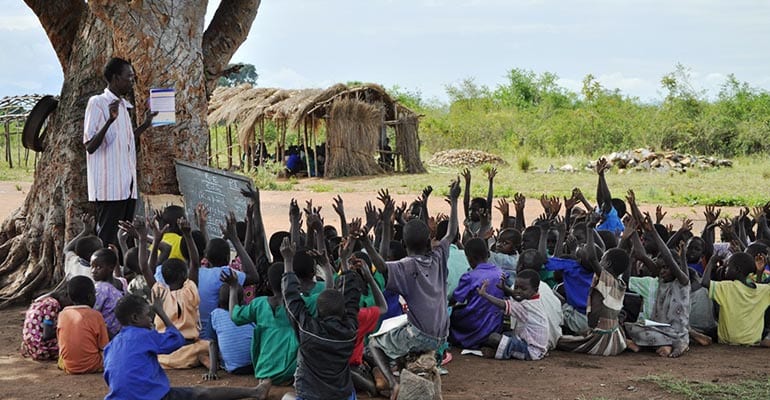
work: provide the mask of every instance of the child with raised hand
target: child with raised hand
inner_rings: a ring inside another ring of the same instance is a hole
[[[477,290],[480,297],[484,299],[497,308],[504,310],[505,314],[516,320],[514,330],[503,334],[491,333],[483,345],[493,348],[494,353],[489,353],[497,359],[541,360],[546,354],[549,340],[549,323],[541,300],[538,291],[540,284],[539,274],[532,270],[523,270],[517,275],[513,289],[508,288],[503,277],[499,278],[497,287],[508,298],[504,299],[488,293],[489,280],[484,280]]]
[[[274,263],[268,269],[268,280],[274,295],[258,297],[246,305],[238,305],[238,294],[239,290],[237,279],[233,274],[222,273],[221,279],[229,288],[229,299],[228,306],[231,320],[237,325],[254,324],[253,335],[251,342],[251,358],[254,368],[254,375],[260,382],[266,396],[272,384],[285,385],[290,384],[296,369],[296,360],[299,343],[287,314],[287,310],[282,298],[281,279],[284,268],[283,263]]]
[[[114,270],[121,268],[119,267],[117,253],[110,249],[102,249],[95,252],[91,258],[91,269],[92,277],[95,283],[96,295],[96,301],[93,308],[101,313],[106,323],[110,338],[114,337],[120,330],[121,326],[114,314],[114,308],[118,301],[125,293],[127,286],[125,279],[113,277]]]
[[[459,179],[451,182],[449,193],[450,215],[447,232],[436,247],[432,247],[429,228],[423,221],[416,219],[411,220],[404,226],[403,237],[408,256],[400,260],[386,263],[383,258],[387,258],[387,254],[379,255],[373,248],[365,247],[377,269],[387,275],[386,288],[400,294],[409,305],[406,324],[374,338],[370,342],[369,346],[377,365],[385,375],[391,388],[391,399],[397,399],[399,386],[388,365],[388,358],[395,359],[412,352],[429,352],[438,350],[446,341],[449,326],[447,296],[446,290],[448,270],[447,264],[450,244],[458,227],[457,210],[457,203],[460,193]],[[382,239],[389,241],[390,237],[384,234]],[[383,221],[389,221],[390,216],[383,216]]]
[[[83,227],[80,233],[64,246],[64,259],[65,278],[61,283],[75,276],[86,276],[91,277],[90,266],[90,261],[92,254],[103,247],[101,239],[94,234],[95,222],[95,218],[90,215],[83,215],[81,219],[83,223]]]
[[[625,328],[628,335],[627,344],[629,349],[636,352],[640,350],[640,346],[655,347],[658,355],[662,357],[678,357],[688,350],[689,344],[690,283],[684,256],[685,248],[684,244],[680,244],[679,260],[676,260],[653,226],[648,213],[642,223],[643,229],[651,234],[656,242],[663,264],[659,271],[658,284],[654,306],[649,319],[659,323],[667,324],[667,326],[647,326],[646,321],[638,323],[626,323]],[[635,226],[628,226],[627,229],[635,229]]]
[[[133,225],[139,239],[139,260],[142,273],[153,293],[163,293],[163,307],[167,315],[173,315],[169,320],[175,329],[182,333],[186,344],[171,354],[162,354],[157,358],[164,368],[173,369],[191,368],[200,365],[201,359],[205,359],[208,354],[208,342],[199,338],[200,330],[200,321],[198,309],[200,301],[197,285],[188,276],[188,266],[182,261],[171,257],[161,264],[161,273],[165,283],[157,282],[149,266],[155,263],[158,247],[167,227],[159,228],[157,220],[152,223],[154,241],[148,262],[147,251],[147,226],[138,219]],[[185,240],[190,256],[190,274],[193,273],[193,265],[197,271],[198,256],[193,239]],[[156,316],[155,321],[156,330],[163,332],[171,327],[162,319]]]
[[[22,356],[31,358],[37,361],[54,360],[58,357],[59,349],[56,335],[58,316],[62,309],[72,304],[67,293],[67,284],[58,287],[52,292],[35,300],[26,312],[23,326],[21,352]]]
[[[152,292],[153,302],[151,307],[140,296],[128,295],[121,299],[116,308],[116,314],[124,327],[105,349],[104,379],[110,390],[105,399],[118,399],[122,400],[139,399],[208,399],[223,400],[249,398],[265,398],[262,388],[226,387],[171,387],[165,373],[159,364],[158,354],[171,354],[185,344],[185,338],[174,326],[164,310],[167,292],[156,289]],[[167,329],[162,333],[152,329],[152,311]]]
[[[67,292],[73,304],[64,308],[59,314],[56,332],[59,348],[59,354],[58,367],[69,374],[79,374],[100,372],[103,367],[102,351],[109,341],[109,336],[102,314],[92,308],[96,299],[96,295],[94,283],[89,277],[77,276],[69,280],[67,284]]]
[[[284,240],[281,249],[284,260],[284,275],[282,280],[283,298],[295,327],[301,345],[297,356],[297,368],[294,385],[296,393],[287,393],[282,399],[325,400],[355,399],[356,395],[351,377],[349,361],[354,349],[357,335],[359,303],[362,285],[359,274],[348,269],[348,259],[341,258],[341,268],[344,272],[336,281],[338,289],[326,289],[317,297],[317,317],[312,316],[300,294],[300,284],[293,270],[293,259],[297,244]]]
[[[770,347],[770,335],[762,339],[765,312],[770,305],[770,285],[753,283],[748,276],[755,271],[755,258],[744,252],[735,252],[726,260],[725,281],[711,281],[711,272],[723,260],[718,255],[712,256],[706,268],[701,282],[704,287],[708,288],[710,298],[719,305],[718,330],[719,343],[735,345],[754,345],[759,344],[764,347]]]
[[[607,356],[621,354],[626,348],[626,339],[623,331],[619,325],[618,317],[622,308],[626,285],[621,278],[622,274],[628,269],[630,259],[628,254],[620,248],[614,248],[606,251],[599,261],[594,243],[594,236],[591,232],[596,226],[599,220],[599,214],[591,213],[586,224],[588,230],[587,239],[587,244],[579,249],[578,254],[581,259],[581,264],[589,266],[594,270],[594,276],[588,299],[587,310],[587,320],[590,331],[583,335],[563,335],[559,341],[558,348],[562,350]]]
[[[461,241],[465,242],[470,239],[477,236],[482,227],[480,210],[486,210],[487,215],[492,215],[493,187],[493,181],[497,172],[496,168],[490,168],[487,174],[488,182],[488,192],[486,198],[478,197],[471,199],[470,195],[471,183],[471,171],[466,167],[461,174],[465,182],[465,190],[463,199],[464,221],[464,230]]]
[[[217,371],[220,365],[220,359],[223,367],[229,374],[244,375],[252,374],[254,370],[251,358],[250,347],[255,326],[253,323],[238,326],[232,321],[229,311],[229,285],[222,285],[220,289],[218,307],[211,312],[211,326],[214,333],[209,340],[209,357],[210,361],[209,372],[203,376],[204,380],[218,380]],[[242,305],[244,301],[243,289],[238,285],[237,304]]]
[[[481,297],[477,291],[484,281],[498,280],[502,274],[507,280],[508,275],[495,265],[488,262],[489,253],[486,242],[479,238],[473,238],[466,243],[465,251],[471,270],[462,275],[452,297],[451,304],[454,304],[450,320],[449,341],[467,349],[479,349],[491,334],[500,332],[503,321],[503,312],[493,304]],[[490,288],[490,295],[499,298],[504,294],[497,286]]]

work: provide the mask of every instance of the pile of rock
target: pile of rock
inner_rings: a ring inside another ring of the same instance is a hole
[[[684,172],[691,168],[704,169],[709,169],[723,167],[732,167],[732,161],[725,159],[719,159],[712,157],[701,156],[679,153],[675,151],[656,152],[645,148],[639,149],[617,152],[602,156],[610,162],[611,166],[617,168],[621,171],[625,170],[644,171],[653,170],[661,172],[673,171],[680,172]],[[593,169],[596,161],[591,161],[585,166],[589,169]]]
[[[507,164],[504,160],[498,156],[480,150],[458,149],[436,152],[427,163],[432,166],[455,167],[465,166],[468,167],[474,167],[486,164]]]

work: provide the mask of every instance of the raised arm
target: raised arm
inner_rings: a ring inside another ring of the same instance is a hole
[[[226,224],[220,227],[223,237],[230,241],[235,249],[237,254],[240,258],[243,271],[245,275],[244,285],[257,283],[261,281],[253,261],[240,240],[237,234],[236,226],[237,222],[234,214],[231,210],[226,217]]]
[[[516,214],[516,221],[515,228],[522,232],[524,231],[526,225],[524,217],[524,213],[526,202],[526,197],[522,194],[518,192],[514,194],[513,202]]]
[[[252,203],[251,212],[252,212],[251,219],[252,226],[251,231],[253,235],[251,239],[251,244],[253,248],[249,246],[245,246],[250,255],[252,255],[252,260],[258,260],[263,255],[267,256],[266,242],[267,242],[263,219],[261,212],[261,204],[259,192],[259,189],[252,188],[249,184],[244,191],[242,189],[242,194],[250,198]]]
[[[711,278],[714,268],[716,268],[718,263],[722,261],[722,257],[715,254],[709,260],[704,270],[703,275],[701,279],[701,285],[708,289],[710,288]]]
[[[290,234],[291,242],[297,244],[300,240],[301,216],[300,209],[295,199],[291,199],[290,204],[289,214],[290,220]]]
[[[649,214],[645,212],[645,218],[642,222],[643,229],[651,235],[655,241],[658,248],[659,257],[662,257],[664,261],[681,285],[687,285],[689,282],[689,276],[686,270],[687,266],[686,264],[682,267],[672,255],[669,248],[652,225],[652,220]],[[682,246],[681,242],[679,246]]]
[[[469,214],[470,200],[471,178],[470,169],[466,168],[462,171],[461,175],[464,179],[465,185],[465,189],[463,197],[463,204],[464,218],[468,220]]]
[[[433,190],[432,186],[428,185],[423,190],[420,198],[421,214],[421,218],[426,224],[429,217],[428,200]]]
[[[451,181],[448,199],[450,204],[450,213],[447,231],[445,235],[441,240],[451,242],[455,233],[459,227],[457,204],[460,193],[459,179]]]
[[[589,212],[586,224],[586,239],[587,237],[586,251],[585,255],[589,265],[596,275],[600,275],[602,271],[598,256],[596,254],[596,244],[594,239],[595,228],[599,221],[600,215],[594,212]]]
[[[74,252],[77,242],[81,238],[85,236],[90,235],[94,233],[95,221],[94,216],[84,214],[81,218],[82,224],[83,222],[83,227],[79,233],[72,239],[66,244],[63,250],[65,252],[72,251]]]
[[[493,167],[489,169],[488,174],[488,184],[487,203],[487,207],[488,215],[492,216],[492,205],[494,193],[493,184],[494,179],[497,173],[497,168]]]
[[[372,294],[374,298],[375,305],[379,308],[380,315],[383,315],[387,312],[388,306],[383,294],[378,285],[374,279],[372,274],[368,266],[364,265],[360,269],[366,283],[369,287]]]
[[[381,233],[379,255],[384,259],[388,259],[390,248],[390,243],[393,233],[393,223],[392,221],[395,210],[395,202],[386,190],[379,193],[381,193],[378,199],[383,203],[383,207],[380,216]]]
[[[477,290],[478,294],[485,299],[497,307],[502,309],[506,309],[506,304],[505,300],[496,297],[491,295],[487,292],[487,288],[489,283],[487,280],[483,280],[482,284]]]
[[[333,206],[332,206],[334,210],[338,215],[340,219],[340,223],[341,227],[340,236],[345,237],[349,235],[348,228],[345,213],[343,200],[339,194],[337,197],[333,198]]]
[[[203,235],[205,243],[208,243],[210,238],[209,237],[207,229],[209,211],[207,207],[202,203],[198,203],[195,208],[194,212],[194,216],[196,220],[196,224]]]
[[[598,204],[602,211],[603,212],[609,212],[611,207],[611,194],[606,181],[605,172],[611,167],[605,158],[602,158],[597,161],[595,168],[598,175],[597,192],[596,196]]]
[[[197,285],[198,283],[198,273],[200,266],[200,258],[192,234],[191,226],[187,218],[178,218],[177,223],[182,233],[182,237],[184,238],[188,252],[188,256],[189,274],[188,278]]]

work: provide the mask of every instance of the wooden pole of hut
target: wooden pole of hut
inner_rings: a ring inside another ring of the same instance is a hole
[[[6,120],[4,124],[5,132],[6,154],[6,158],[9,164],[9,168],[13,168],[12,155],[10,136],[10,121]]]
[[[260,134],[260,138],[259,159],[259,166],[263,165],[264,160],[263,157],[264,151],[263,147],[266,145],[265,141],[264,122],[264,118],[260,118],[260,128],[259,126]]]
[[[316,176],[319,176],[318,162],[317,145],[317,140],[315,126],[315,117],[313,113],[311,116],[311,130],[310,134],[312,139],[311,145],[314,150],[314,169]]]
[[[227,161],[227,170],[231,170],[233,162],[232,157],[232,126],[228,125],[226,133],[226,139]]]
[[[304,117],[303,119],[304,131],[303,143],[305,152],[306,164],[307,171],[308,177],[311,177],[310,159],[310,155],[308,151],[308,132],[307,121]],[[298,125],[298,129],[299,131],[299,127]]]
[[[216,134],[212,135],[211,130],[210,128],[209,130],[208,153],[207,156],[207,165],[211,165],[212,151],[212,141],[214,135]],[[214,124],[214,132],[217,132],[216,131],[218,124]]]
[[[219,149],[218,132],[218,128],[215,132],[215,151],[214,156],[216,168],[219,168]]]

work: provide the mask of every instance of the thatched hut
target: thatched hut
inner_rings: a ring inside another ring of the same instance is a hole
[[[319,170],[319,157],[306,158],[308,172],[323,170],[325,177],[356,176],[377,174],[389,170],[419,173],[425,172],[419,153],[419,140],[418,133],[419,115],[393,100],[381,86],[372,84],[351,87],[341,84],[337,84],[327,89],[311,89],[289,90],[270,88],[254,88],[246,84],[235,88],[217,88],[210,101],[208,123],[212,126],[220,124],[237,126],[239,144],[251,158],[250,150],[255,148],[257,143],[271,145],[265,142],[265,122],[273,123],[278,133],[274,144],[276,159],[283,160],[287,147],[286,134],[290,129],[297,132],[297,145],[304,148],[305,154],[318,148],[320,135],[326,134],[325,158]],[[395,151],[387,145],[389,130],[395,141]],[[395,161],[391,165],[382,159]],[[262,163],[262,152],[258,156]]]

